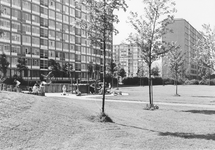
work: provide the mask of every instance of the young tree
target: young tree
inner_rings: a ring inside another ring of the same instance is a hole
[[[117,66],[115,62],[114,64],[113,58],[108,65],[107,68],[107,69],[111,76],[111,80],[112,84],[111,82],[112,86],[113,88],[113,79],[115,76],[116,71],[117,73]]]
[[[24,71],[28,70],[27,63],[26,59],[24,58],[20,58],[22,57],[18,58],[18,62],[17,60],[18,64],[16,65],[17,67],[17,69],[20,73],[20,77],[22,77],[22,71]]]
[[[46,74],[46,78],[51,80],[51,76],[54,76],[56,80],[57,75],[58,77],[61,71],[61,67],[59,63],[52,59],[49,59],[48,62],[48,67],[50,71],[49,71],[47,76]]]
[[[136,32],[130,35],[128,39],[131,43],[137,45],[141,50],[141,59],[144,60],[148,67],[149,81],[151,84],[151,68],[152,62],[153,62],[166,53],[171,49],[171,44],[166,42],[162,41],[162,36],[171,31],[169,30],[167,26],[171,23],[173,22],[173,13],[175,12],[175,8],[174,7],[175,3],[170,0],[143,0],[145,8],[145,16],[139,16],[138,13],[131,12],[131,16],[129,20],[130,23],[133,27]],[[153,100],[152,87],[149,83],[149,101],[150,103],[149,108],[150,108],[154,109]]]
[[[183,51],[181,50],[179,46],[176,46],[174,50],[173,48],[171,51],[170,50],[167,56],[169,61],[169,67],[173,77],[175,80],[176,90],[176,94],[174,95],[179,96],[181,96],[178,93],[178,77],[182,75],[183,63],[185,61],[184,57],[185,59],[184,55],[185,56]]]
[[[73,65],[70,63],[65,63],[62,67],[63,72],[65,72],[68,76],[70,80],[71,76],[73,69]]]
[[[209,25],[204,24],[203,27],[203,31],[201,33],[202,37],[198,40],[194,46],[196,50],[195,51],[194,56],[195,54],[194,61],[198,66],[201,72],[201,69],[205,70],[205,73],[207,73],[211,70],[215,71],[215,67],[214,69],[215,63],[215,31],[213,31]]]
[[[159,76],[159,71],[160,73],[158,66],[154,66],[156,67],[153,67],[151,71],[151,75],[155,76]]]
[[[7,57],[4,53],[0,55],[0,70],[2,73],[3,74],[0,79],[1,82],[6,78],[7,68],[8,70],[9,62],[7,61]]]
[[[103,85],[102,110],[102,114],[104,114],[105,96],[105,83],[106,69],[105,64],[106,66],[106,49],[108,45],[108,42],[111,42],[112,36],[113,33],[117,34],[118,32],[114,27],[114,23],[118,23],[119,21],[118,16],[114,14],[114,10],[124,9],[125,10],[127,6],[125,2],[125,0],[96,0],[98,1],[90,0],[85,0],[90,9],[90,19],[91,17],[90,23],[85,23],[85,26],[89,33],[90,38],[91,40],[91,44],[99,46],[102,48],[103,60]]]

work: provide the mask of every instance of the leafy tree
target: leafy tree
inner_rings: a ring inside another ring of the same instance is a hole
[[[49,72],[47,76],[45,76],[51,80],[51,76],[54,76],[56,80],[56,76],[57,78],[61,72],[61,68],[62,69],[59,63],[52,59],[49,59],[48,62],[48,67],[50,71]]]
[[[201,33],[202,37],[198,40],[194,46],[195,49],[194,56],[195,54],[194,61],[197,64],[198,68],[199,75],[203,77],[201,78],[205,78],[211,75],[209,75],[211,70],[215,71],[215,67],[214,69],[215,63],[215,31],[213,31],[209,25],[204,24],[203,27],[203,31],[201,31]]]
[[[119,76],[123,78],[126,77],[126,73],[124,69],[125,68],[121,68],[119,72]]]
[[[175,3],[170,0],[143,0],[144,4],[145,16],[138,15],[138,13],[131,12],[131,16],[129,19],[130,24],[132,25],[135,31],[135,33],[130,34],[130,35],[128,39],[131,43],[137,45],[141,50],[141,59],[144,60],[148,67],[149,77],[149,83],[152,81],[151,76],[152,75],[151,70],[152,62],[153,62],[166,53],[172,48],[171,44],[161,40],[163,36],[172,30],[168,29],[168,25],[173,22],[173,13],[175,12],[175,8],[174,7]],[[149,108],[155,108],[153,104],[153,99],[152,88],[151,84],[149,84],[149,101],[150,103]]]
[[[88,31],[89,36],[91,40],[91,44],[96,46],[100,46],[102,48],[103,60],[103,88],[102,107],[102,113],[104,114],[105,94],[105,86],[106,66],[105,68],[106,62],[106,51],[107,47],[111,47],[111,45],[108,45],[108,42],[111,42],[113,33],[117,34],[118,32],[114,27],[114,23],[118,23],[119,21],[118,16],[113,13],[116,10],[123,9],[125,10],[127,6],[125,2],[125,0],[96,0],[98,1],[90,0],[85,0],[85,4],[86,2],[89,7],[90,11],[90,24],[89,22],[83,23],[83,21],[82,20],[82,25],[84,24],[85,29]]]
[[[63,72],[67,73],[67,74],[70,80],[71,76],[73,69],[73,65],[70,63],[65,63],[62,67]]]
[[[113,86],[113,79],[115,76],[116,71],[117,73],[117,66],[115,62],[114,64],[113,58],[108,65],[107,69],[111,76],[112,80],[111,79],[112,84],[111,82],[112,86]]]
[[[174,77],[175,81],[176,89],[176,94],[174,95],[179,96],[178,91],[178,87],[177,85],[178,81],[178,77],[182,75],[183,63],[185,61],[184,57],[185,59],[184,55],[185,56],[183,51],[181,50],[179,46],[176,46],[175,48],[170,51],[169,52],[167,56],[169,61],[169,67],[173,77]]]
[[[18,58],[18,62],[17,60],[18,64],[16,65],[17,67],[18,72],[19,70],[20,76],[21,78],[22,76],[22,71],[24,71],[28,70],[27,63],[26,59],[24,58],[20,58],[22,57]]]
[[[154,66],[156,67],[153,67],[151,71],[151,75],[155,76],[159,76],[159,71],[160,73],[158,66]]]
[[[7,68],[8,70],[9,62],[8,63],[7,58],[6,54],[2,53],[4,54],[1,54],[0,59],[0,71],[1,71],[3,75],[1,77],[1,81],[5,79],[3,78],[6,78]]]

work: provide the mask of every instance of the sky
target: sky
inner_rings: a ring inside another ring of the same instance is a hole
[[[215,0],[174,0],[176,4],[175,7],[178,10],[175,14],[175,18],[182,18],[188,21],[193,27],[199,31],[203,30],[202,29],[202,25],[205,24],[210,24],[213,29],[215,28]],[[128,36],[132,31],[132,27],[131,26],[127,21],[130,11],[132,11],[137,12],[142,14],[144,13],[142,0],[126,0],[128,7],[127,11],[125,12],[121,10],[122,11],[117,11],[116,13],[118,16],[120,21],[119,23],[115,25],[116,29],[120,32],[113,38],[113,44],[119,44],[124,41],[126,42],[126,39]]]

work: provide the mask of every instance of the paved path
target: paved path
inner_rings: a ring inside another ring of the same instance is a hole
[[[70,98],[76,100],[86,100],[97,101],[101,101],[101,99],[97,99],[94,97],[101,97],[101,95],[89,95],[77,96],[74,94],[62,95],[62,93],[46,93],[46,95],[44,96],[51,97],[63,97]],[[191,104],[175,103],[170,103],[160,102],[156,102],[156,105],[160,105],[177,106],[194,107],[209,108],[211,108],[215,109],[215,105],[209,105],[195,104]],[[135,103],[139,104],[140,103],[144,104],[148,104],[148,102],[138,101],[121,100],[109,100],[107,99],[104,101],[108,102],[112,102],[125,103]],[[108,96],[114,96],[112,95],[105,95]],[[123,95],[125,94],[126,96],[126,93],[123,93]]]

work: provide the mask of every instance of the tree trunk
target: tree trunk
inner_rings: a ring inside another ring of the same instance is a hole
[[[152,88],[151,75],[151,64],[149,64],[149,77],[148,81],[149,89],[149,96],[150,108],[153,104],[152,95]]]

